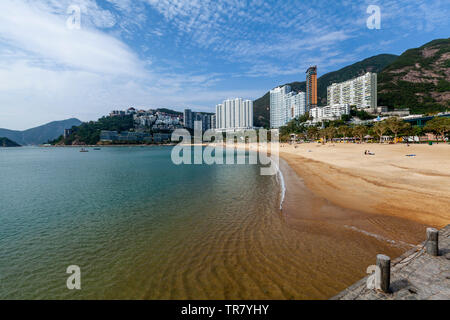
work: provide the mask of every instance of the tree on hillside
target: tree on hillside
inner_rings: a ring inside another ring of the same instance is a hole
[[[306,112],[306,113],[302,115],[297,118],[299,123],[303,123],[308,122],[306,121],[313,119],[310,116],[309,112]]]
[[[86,145],[93,145],[97,144],[100,140],[100,134],[101,130],[114,131],[121,132],[126,131],[130,131],[134,129],[134,123],[133,116],[129,115],[124,116],[110,117],[103,117],[95,121],[86,122],[81,124],[82,125],[72,127],[72,134],[65,138],[62,136],[52,142],[52,144],[63,145],[71,145],[75,144]]]
[[[388,129],[384,121],[380,122],[378,122],[374,125],[372,129],[375,134],[380,137],[380,143],[382,143],[382,138],[384,134],[385,134]]]
[[[366,126],[360,125],[358,125],[354,127],[352,131],[353,131],[354,136],[356,136],[360,139],[360,143],[363,143],[364,139],[368,132],[368,128]]]
[[[442,137],[443,141],[445,141],[445,137],[448,132],[450,132],[450,118],[444,117],[436,117],[431,120],[427,122],[426,126],[424,127],[424,131],[434,133],[439,135]]]
[[[281,127],[280,128],[280,135],[282,136],[286,136],[294,133],[298,134],[304,131],[305,130],[304,125],[305,122],[309,120],[309,113],[306,114],[293,119],[290,121],[285,125]]]
[[[351,106],[351,108],[350,115],[358,118],[361,120],[370,120],[375,118],[377,117],[368,113],[364,110],[360,110],[355,106]]]
[[[397,117],[392,117],[385,120],[385,126],[394,134],[395,142],[397,142],[397,139],[399,132],[406,130],[409,126],[410,128],[410,124],[406,123],[401,119]]]

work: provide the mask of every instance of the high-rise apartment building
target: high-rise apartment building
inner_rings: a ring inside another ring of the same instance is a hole
[[[236,130],[249,129],[253,128],[253,101],[249,100],[244,100],[240,98],[230,99],[224,101],[223,103],[216,106],[216,129],[224,131],[232,131]]]
[[[377,74],[368,72],[364,75],[341,83],[335,83],[327,88],[327,103],[331,105],[338,104],[348,104],[352,106],[355,106],[359,109],[363,109],[376,110],[377,106]]]
[[[189,109],[185,109],[184,112],[184,127],[187,128],[192,129],[194,128],[193,115],[192,111]]]
[[[317,95],[317,66],[314,66],[307,69],[306,74],[306,104],[309,109],[316,107],[317,107],[318,102]]]
[[[304,115],[308,110],[306,106],[306,96],[305,92],[300,92],[296,93],[291,91],[287,96],[286,99],[286,106],[288,110],[288,122],[298,116]]]
[[[208,113],[197,112],[193,112],[189,109],[185,109],[184,112],[184,127],[190,129],[196,129],[200,128],[200,124],[201,122],[202,131],[205,132],[206,130],[213,129],[212,122],[212,118],[216,116],[213,115]]]
[[[336,104],[336,105],[312,108],[310,111],[310,115],[313,119],[312,123],[316,123],[321,122],[327,120],[329,121],[334,120],[340,120],[343,115],[349,115],[350,113],[350,106],[347,104]]]
[[[216,129],[216,115],[212,115],[210,121],[210,129]]]
[[[197,114],[197,121],[201,121],[202,122],[202,126],[203,132],[207,131],[208,130],[213,129],[211,125],[211,120],[213,116],[212,114],[198,113]]]
[[[271,128],[278,128],[285,125],[290,121],[296,117],[304,114],[309,111],[306,105],[305,93],[301,92],[297,93],[292,91],[292,88],[288,85],[282,87],[278,87],[270,91],[270,124]]]

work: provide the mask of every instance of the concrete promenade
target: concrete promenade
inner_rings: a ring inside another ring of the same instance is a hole
[[[390,290],[386,293],[376,289],[367,289],[367,281],[369,276],[359,281],[336,296],[331,300],[450,300],[450,224],[439,232],[439,255],[436,257],[432,256],[425,252],[425,243],[399,257],[392,262],[390,277]]]

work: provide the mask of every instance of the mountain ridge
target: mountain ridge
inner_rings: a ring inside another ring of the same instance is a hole
[[[346,81],[364,74],[368,72],[373,72],[378,73],[388,65],[397,59],[399,56],[391,54],[379,54],[354,63],[338,70],[327,73],[318,78],[318,97],[319,105],[325,105],[326,103],[327,87],[333,83]],[[270,99],[270,90],[262,97],[254,101],[254,121],[256,126],[266,127],[270,125],[269,115]],[[306,91],[306,81],[301,82],[293,82],[284,85],[290,85],[294,91]]]
[[[450,38],[445,39],[437,39],[429,42],[417,48],[408,49],[395,61],[384,69],[378,78],[378,98],[379,105],[384,105],[395,108],[408,107],[412,113],[429,113],[450,110]]]
[[[0,147],[21,147],[20,145],[13,141],[5,137],[0,137]]]
[[[9,139],[21,145],[37,145],[42,144],[55,139],[61,135],[64,131],[64,129],[69,129],[82,123],[79,119],[74,118],[70,118],[65,120],[55,121],[36,127],[25,130],[24,131],[12,130],[0,128],[0,137],[4,137]]]
[[[378,106],[388,106],[391,109],[409,108],[412,114],[425,114],[445,111],[450,109],[450,38],[433,40],[417,48],[408,49],[399,56],[387,54],[377,55],[360,61],[336,71],[327,73],[318,79],[318,95],[319,105],[324,105],[326,101],[326,91],[328,86],[335,82],[342,82],[356,77],[362,73],[370,71],[378,73]],[[270,95],[268,91],[264,96],[254,101],[254,120],[255,126],[263,126],[268,127],[270,123],[269,113]],[[305,91],[306,82],[294,82],[290,84],[295,91]]]

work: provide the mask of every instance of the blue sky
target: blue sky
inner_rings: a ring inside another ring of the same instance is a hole
[[[450,33],[450,5],[448,1],[431,0],[307,1],[273,1],[251,0],[245,1],[166,0],[0,0],[0,128],[24,129],[51,121],[74,117],[84,120],[94,120],[111,110],[135,106],[147,108],[166,107],[181,110],[186,107],[201,111],[212,111],[216,104],[227,98],[236,97],[255,99],[277,85],[293,81],[304,81],[307,66],[318,64],[319,76],[374,55],[382,53],[400,54],[406,49],[416,47],[437,38],[447,38]],[[378,5],[381,11],[381,29],[368,30],[366,22],[370,15],[366,12],[369,5]],[[73,4],[81,9],[81,29],[69,29],[66,22],[70,15],[67,10]]]

